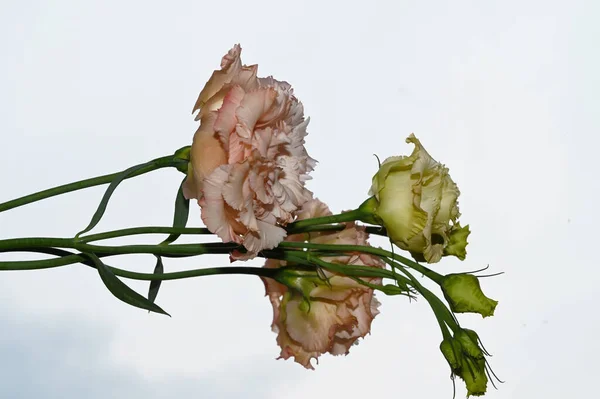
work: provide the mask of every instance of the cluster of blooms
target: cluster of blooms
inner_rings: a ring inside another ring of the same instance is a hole
[[[247,250],[246,254],[234,253],[235,260],[255,257],[260,251],[275,248],[282,240],[335,244],[368,245],[365,230],[352,223],[346,223],[345,230],[286,236],[285,226],[294,221],[330,215],[329,209],[304,187],[316,163],[303,147],[308,119],[304,118],[302,105],[294,96],[290,84],[271,78],[257,78],[257,65],[244,66],[240,58],[241,48],[237,44],[223,57],[220,70],[216,70],[203,88],[193,109],[200,123],[192,144],[187,178],[184,187],[185,197],[197,199],[205,226],[224,241],[242,244]],[[371,197],[363,211],[364,221],[384,225],[391,240],[401,248],[409,251],[415,259],[433,263],[450,254],[464,259],[468,226],[462,228],[458,222],[458,189],[448,174],[448,169],[434,160],[412,134],[407,140],[416,146],[411,156],[387,158],[373,179]],[[278,333],[277,341],[281,348],[281,358],[294,357],[297,362],[312,369],[311,360],[327,352],[335,355],[348,353],[350,346],[369,332],[372,320],[378,313],[378,304],[372,289],[348,277],[326,272],[324,278],[305,276],[297,281],[285,284],[264,278],[267,294],[273,306],[273,330]],[[322,258],[328,262],[384,268],[380,259],[369,255],[354,255]],[[269,259],[264,267],[273,268],[285,266],[286,262]],[[374,284],[381,284],[380,278],[362,279]]]
[[[0,252],[30,251],[56,255],[60,258],[20,262],[0,262],[0,270],[26,270],[62,266],[76,262],[94,266],[107,289],[118,299],[141,309],[167,314],[155,301],[162,280],[236,272],[261,277],[273,310],[272,330],[276,333],[281,358],[294,360],[308,369],[313,369],[312,360],[326,353],[334,355],[348,354],[351,347],[368,334],[380,307],[373,290],[390,295],[421,295],[431,306],[442,332],[443,340],[439,347],[454,375],[464,379],[469,395],[483,395],[493,374],[487,361],[488,354],[475,331],[462,328],[453,313],[477,313],[484,317],[492,316],[498,302],[484,295],[475,272],[442,275],[417,262],[437,263],[446,255],[465,259],[469,227],[459,224],[458,189],[446,167],[432,158],[412,133],[406,141],[415,147],[410,155],[390,157],[383,162],[374,176],[368,199],[355,209],[335,215],[304,186],[317,162],[309,156],[304,146],[309,121],[289,84],[271,77],[258,78],[256,65],[242,65],[241,47],[237,44],[227,53],[202,90],[192,111],[200,122],[191,146],[120,172],[56,187],[0,204],[0,212],[74,190],[111,182],[88,226],[73,238],[61,239],[40,237],[0,240]],[[172,228],[143,227],[86,235],[98,223],[115,188],[125,179],[165,167],[174,167],[187,174],[184,184],[178,192]],[[209,253],[229,254],[232,261],[263,257],[267,259],[265,267],[213,268],[165,275],[161,256],[199,255]],[[104,265],[101,257],[141,251],[158,257],[147,298],[130,288],[116,275],[146,280],[148,276]],[[181,233],[197,234],[198,229],[185,229],[191,198],[197,200],[204,225],[225,243],[170,245]],[[162,243],[131,248],[81,244],[134,234],[161,233],[172,232]],[[369,246],[367,231],[387,236],[396,246],[410,253],[417,263],[390,251]],[[411,269],[439,285],[448,307],[414,277]],[[77,256],[72,253],[73,248],[83,251]],[[382,279],[391,280],[397,284],[384,284]],[[359,225],[357,221],[380,227]]]

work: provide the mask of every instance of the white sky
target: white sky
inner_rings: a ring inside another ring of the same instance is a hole
[[[580,1],[339,2],[297,1],[158,2],[4,1],[0,3],[0,113],[2,201],[70,181],[115,171],[171,152],[190,143],[197,124],[190,113],[199,91],[230,46],[241,42],[245,64],[259,63],[259,75],[290,81],[311,120],[306,148],[319,163],[309,187],[336,212],[358,206],[365,198],[379,157],[409,153],[405,138],[413,131],[433,156],[448,166],[461,191],[462,221],[472,227],[467,261],[445,259],[435,267],[441,273],[490,267],[507,274],[482,281],[485,292],[500,303],[493,318],[461,316],[462,325],[477,330],[493,355],[492,366],[507,383],[487,394],[489,398],[545,398],[592,397],[598,372],[600,322],[594,296],[600,275],[596,260],[597,197],[600,191],[593,162],[600,140],[599,3]],[[313,373],[290,361],[275,361],[279,351],[270,328],[271,308],[259,280],[251,277],[211,277],[163,284],[157,300],[174,318],[148,314],[113,299],[91,269],[78,265],[45,271],[0,273],[0,398],[158,398],[181,397],[310,398],[383,396],[449,398],[452,394],[448,368],[438,348],[442,336],[424,300],[415,304],[399,298],[382,298],[382,313],[374,321],[372,333],[345,358],[324,356]],[[172,169],[134,179],[119,187],[97,231],[140,225],[170,225],[174,195],[182,176]],[[87,224],[104,190],[95,188],[0,214],[0,236],[72,236]],[[184,260],[165,260],[166,269],[228,265],[225,255]],[[152,257],[115,258],[111,263],[128,269],[152,271]],[[200,226],[198,210],[190,218],[190,226]],[[130,284],[144,294],[147,284]],[[461,381],[456,397],[466,394]]]

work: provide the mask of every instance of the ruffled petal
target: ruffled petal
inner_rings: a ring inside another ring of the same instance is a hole
[[[240,242],[239,238],[234,230],[230,214],[226,209],[221,190],[229,175],[230,166],[226,165],[218,168],[213,171],[209,177],[205,179],[203,190],[204,196],[201,204],[201,215],[204,223],[210,231],[217,235],[225,242]]]
[[[270,108],[275,100],[277,93],[274,89],[259,89],[246,93],[236,113],[239,124],[237,130],[238,134],[242,137],[247,138],[251,137],[256,123],[264,112]]]
[[[250,253],[257,253],[264,249],[271,249],[276,247],[279,243],[283,241],[287,234],[284,228],[259,220],[257,220],[257,224],[258,228],[257,231],[251,231],[246,234],[243,240],[243,244]]]
[[[287,318],[285,323],[287,331],[290,337],[301,345],[304,350],[311,351],[325,352],[331,348],[334,335],[337,329],[349,326],[353,323],[352,317],[349,313],[342,318],[337,312],[337,305],[319,301],[311,301],[310,306],[300,298],[293,298],[287,303],[286,310]]]
[[[241,51],[241,46],[237,44],[222,58],[221,65],[221,70],[215,70],[209,80],[201,91],[195,104],[194,105],[192,113],[193,113],[202,108],[210,98],[214,96],[224,85],[228,83],[240,72],[242,65],[240,57]]]
[[[229,205],[234,209],[239,211],[242,210],[247,202],[249,195],[247,178],[250,167],[248,162],[229,165],[228,170],[229,170],[227,178],[223,184],[222,189],[222,194],[225,201]]]
[[[222,105],[218,111],[218,115],[214,124],[214,132],[216,132],[224,148],[229,148],[229,137],[232,131],[234,130],[237,123],[236,111],[244,97],[245,92],[241,87],[236,85],[230,88],[223,100]]]

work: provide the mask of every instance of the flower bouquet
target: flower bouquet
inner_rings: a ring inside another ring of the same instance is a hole
[[[484,395],[489,380],[493,385],[495,377],[487,359],[489,355],[476,332],[461,326],[455,314],[469,312],[491,317],[498,303],[483,294],[476,272],[443,275],[424,264],[438,264],[446,255],[465,260],[469,226],[459,224],[458,188],[446,167],[430,156],[418,139],[412,134],[405,140],[414,146],[411,155],[387,158],[374,173],[368,198],[354,210],[335,214],[304,185],[316,164],[303,145],[309,120],[289,84],[271,77],[257,78],[257,65],[243,65],[240,58],[241,48],[237,44],[222,59],[220,69],[213,72],[192,109],[200,123],[190,146],[119,172],[70,183],[0,204],[0,212],[55,196],[90,187],[108,184],[106,191],[88,225],[71,238],[39,237],[0,240],[0,252],[33,252],[52,256],[40,260],[0,261],[0,270],[32,270],[58,267],[78,263],[95,268],[108,291],[125,303],[148,311],[169,315],[155,302],[162,282],[169,280],[224,274],[243,274],[261,277],[273,310],[272,330],[276,333],[281,358],[294,360],[306,368],[313,369],[312,361],[324,354],[347,355],[353,345],[370,332],[372,320],[380,311],[376,293],[414,298],[421,297],[429,303],[442,333],[440,350],[450,366],[452,381],[456,375],[464,381],[469,395]],[[172,226],[131,227],[113,231],[90,233],[102,218],[113,193],[123,181],[163,168],[175,168],[185,175],[176,195]],[[234,262],[264,257],[264,267],[231,266],[168,272],[164,271],[163,258],[193,257],[205,254],[224,254]],[[109,266],[106,258],[133,253],[153,254],[156,258],[153,273],[140,273]],[[103,240],[143,234],[167,235],[160,243],[128,245],[102,245]],[[215,242],[175,244],[180,235],[216,235]],[[128,287],[121,278],[150,281],[145,297]],[[368,240],[371,234],[389,237],[389,250],[370,246]],[[196,203],[205,228],[187,228],[192,199],[192,217],[197,217]],[[427,278],[440,287],[443,300],[420,282]]]

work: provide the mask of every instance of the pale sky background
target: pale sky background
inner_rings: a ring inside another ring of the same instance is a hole
[[[595,293],[600,282],[596,251],[599,187],[595,160],[600,143],[600,51],[599,1],[495,1],[410,2],[406,1],[331,2],[321,1],[270,1],[176,2],[154,1],[2,1],[0,7],[0,175],[0,202],[66,182],[119,170],[167,154],[190,143],[197,124],[190,113],[196,97],[225,52],[236,42],[242,45],[245,64],[259,63],[259,75],[290,81],[311,120],[306,148],[320,162],[308,187],[336,212],[358,206],[365,198],[377,165],[374,157],[407,154],[413,149],[403,141],[413,131],[435,158],[447,165],[460,190],[461,221],[472,226],[467,261],[445,259],[434,267],[441,273],[485,267],[507,274],[482,281],[486,294],[500,301],[494,317],[460,316],[463,326],[477,330],[493,356],[491,365],[506,383],[486,398],[538,398],[595,397],[600,351],[600,321]],[[452,390],[448,367],[439,350],[440,331],[426,303],[379,296],[383,304],[369,336],[346,357],[323,356],[315,371],[308,371],[292,361],[275,360],[279,353],[270,325],[272,311],[261,282],[254,277],[209,277],[163,284],[157,302],[173,315],[172,319],[127,306],[111,296],[92,269],[77,265],[41,272],[0,272],[0,398],[333,398],[451,398]],[[105,188],[94,188],[0,214],[0,237],[39,236],[71,237],[87,224]],[[182,175],[172,169],[125,182],[117,191],[97,231],[140,225],[170,225],[174,196]],[[166,269],[228,265],[226,255],[184,260],[165,259]],[[116,266],[150,272],[154,264],[151,256],[112,259]],[[200,226],[199,210],[193,209],[189,226]],[[127,282],[144,294],[147,283]],[[458,382],[457,398],[465,395],[464,385]]]

